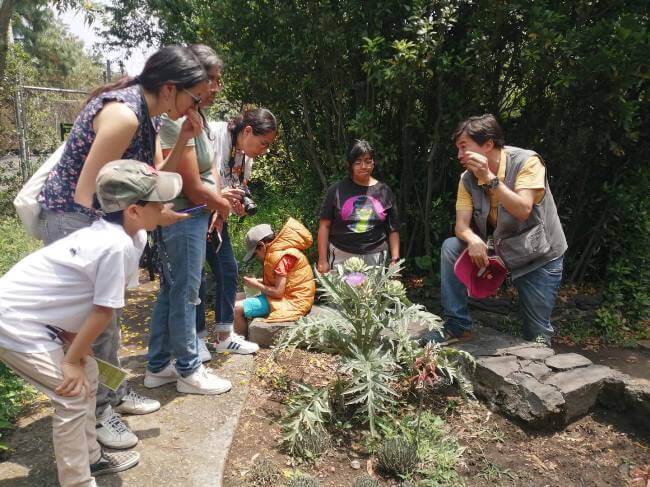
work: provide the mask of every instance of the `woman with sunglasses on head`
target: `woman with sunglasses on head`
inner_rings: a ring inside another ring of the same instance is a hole
[[[78,229],[91,225],[100,215],[94,202],[95,180],[100,169],[108,162],[120,159],[133,159],[145,162],[160,169],[174,171],[181,152],[187,141],[202,130],[202,119],[194,108],[193,97],[206,95],[208,91],[207,74],[195,55],[185,48],[178,46],[168,46],[160,49],[147,60],[141,73],[135,77],[126,77],[97,89],[90,95],[75,122],[67,140],[60,160],[50,173],[38,197],[42,209],[40,218],[41,230],[45,243],[49,244]],[[157,410],[161,404],[157,401],[145,398],[134,392],[124,381],[117,391],[112,391],[102,385],[98,387],[96,409],[98,441],[108,447],[120,449],[133,447],[139,440],[116,413],[145,414]],[[118,353],[120,345],[120,335],[117,317],[115,317],[93,345],[93,355],[119,367]],[[163,161],[157,137],[159,124],[158,117],[164,113],[172,118],[187,117],[174,150]],[[185,217],[166,209],[165,218],[168,224]]]
[[[218,394],[228,391],[231,386],[230,382],[220,378],[202,366],[196,327],[196,316],[203,265],[205,261],[206,238],[211,212],[229,213],[231,206],[227,197],[238,199],[244,194],[241,190],[233,190],[222,194],[214,177],[212,163],[214,155],[210,131],[207,126],[186,144],[181,153],[177,169],[183,180],[183,191],[173,203],[175,210],[188,213],[191,218],[162,229],[160,235],[165,254],[161,285],[152,315],[147,368],[145,376],[145,386],[151,388],[176,381],[178,392],[201,394]],[[210,47],[203,45],[192,45],[187,48],[193,52],[202,64],[208,75],[208,91],[202,97],[197,96],[192,100],[197,111],[212,104],[221,87],[221,77],[222,61]],[[175,120],[171,117],[163,117],[160,135],[163,154],[171,153],[185,122],[181,119]]]
[[[375,167],[374,150],[366,140],[354,140],[348,153],[349,177],[332,185],[328,190],[321,207],[318,235],[318,255],[317,270],[322,274],[330,271],[334,265],[341,264],[351,257],[361,257],[367,265],[385,265],[389,252],[391,265],[399,260],[399,222],[393,194],[389,187],[372,176]]]

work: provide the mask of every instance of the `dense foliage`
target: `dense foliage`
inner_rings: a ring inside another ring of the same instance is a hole
[[[384,0],[370,4],[356,0],[299,2],[166,0],[123,1],[111,8],[115,21],[111,30],[115,42],[207,42],[225,54],[228,63],[226,89],[230,98],[266,105],[280,116],[291,165],[300,169],[301,180],[308,178],[323,186],[345,173],[342,157],[350,137],[367,137],[378,148],[380,176],[396,190],[404,223],[402,235],[404,254],[436,268],[439,243],[452,232],[455,192],[460,171],[449,136],[457,122],[465,116],[491,111],[502,120],[510,144],[536,149],[544,157],[569,242],[567,276],[571,281],[604,280],[621,275],[620,269],[612,275],[610,268],[628,260],[639,234],[628,227],[631,201],[648,201],[644,188],[631,182],[648,179],[648,139],[640,135],[649,112],[648,11],[645,0],[554,2],[475,0]],[[627,302],[640,293],[648,298],[647,249],[637,259],[642,277],[620,288]],[[636,224],[647,228],[647,212],[632,217]],[[142,20],[157,17],[156,25]],[[305,160],[312,168],[307,175]]]

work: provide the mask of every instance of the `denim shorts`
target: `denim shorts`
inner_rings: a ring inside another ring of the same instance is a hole
[[[263,294],[253,297],[244,299],[243,304],[244,316],[248,318],[263,317],[268,315],[270,311],[269,303],[267,297]]]

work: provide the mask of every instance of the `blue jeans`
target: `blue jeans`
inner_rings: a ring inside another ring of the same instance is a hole
[[[237,290],[238,266],[232,247],[228,231],[228,223],[224,222],[222,233],[222,246],[217,254],[209,241],[206,247],[206,259],[211,269],[215,282],[215,332],[231,332],[233,328],[235,299]],[[201,303],[197,308],[197,316],[196,329],[199,336],[205,335],[205,306],[204,302],[205,292],[205,286],[202,282],[201,291]]]
[[[161,285],[154,308],[151,322],[148,357],[148,369],[152,372],[158,372],[167,366],[172,357],[176,357],[176,370],[184,377],[191,375],[201,364],[198,352],[198,345],[196,331],[196,310],[199,303],[199,292],[202,268],[205,257],[205,242],[209,217],[209,213],[201,213],[162,229],[162,236],[170,266],[163,266],[164,277],[161,281]]]
[[[554,307],[563,272],[563,257],[560,257],[514,280],[513,285],[518,289],[520,312],[523,324],[523,335],[526,340],[534,340],[541,336],[548,343],[554,331],[550,321],[551,313]],[[456,277],[454,271],[454,265],[459,255],[466,247],[465,242],[453,237],[446,239],[443,243],[441,251],[441,296],[445,325],[454,335],[471,328],[472,324],[468,308],[468,298],[467,289]]]

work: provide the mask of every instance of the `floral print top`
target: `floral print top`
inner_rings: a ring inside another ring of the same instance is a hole
[[[94,118],[107,102],[116,101],[124,103],[137,115],[140,124],[129,146],[121,157],[125,159],[134,159],[153,165],[155,153],[155,139],[160,126],[159,117],[150,118],[143,92],[139,84],[121,89],[103,93],[90,101],[79,114],[68,137],[61,159],[51,171],[37,199],[41,207],[58,212],[78,212],[93,218],[100,216],[97,210],[85,207],[74,202],[75,189],[84,163],[96,136],[92,125]]]

